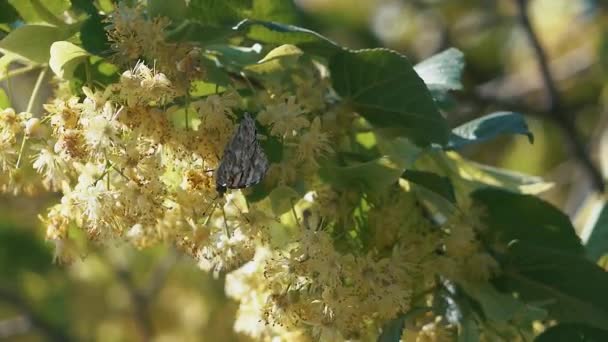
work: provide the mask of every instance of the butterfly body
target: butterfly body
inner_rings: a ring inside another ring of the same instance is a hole
[[[226,146],[218,168],[215,174],[217,192],[221,196],[229,189],[239,189],[248,187],[259,183],[265,175],[268,169],[268,160],[261,146],[257,140],[255,122],[253,118],[246,112],[244,117],[233,136]]]

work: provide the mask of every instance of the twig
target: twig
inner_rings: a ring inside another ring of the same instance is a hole
[[[133,314],[137,328],[141,336],[141,341],[150,341],[153,334],[153,326],[148,311],[149,305],[148,300],[136,286],[130,272],[125,268],[119,267],[115,269],[115,273],[118,279],[128,291],[134,310]]]
[[[154,329],[149,312],[149,307],[152,300],[164,285],[168,275],[175,264],[178,260],[178,253],[173,247],[166,256],[158,263],[155,269],[151,273],[147,282],[147,286],[143,288],[138,288],[133,279],[130,272],[126,268],[120,267],[116,267],[115,272],[116,275],[128,292],[134,308],[134,314],[137,326],[141,336],[142,341],[150,341],[154,334]]]
[[[586,171],[597,191],[604,192],[604,180],[600,171],[593,163],[584,143],[583,143],[575,126],[574,120],[565,112],[562,109],[561,99],[554,79],[548,64],[546,53],[542,47],[538,38],[533,29],[528,15],[527,6],[527,0],[516,0],[518,14],[518,18],[531,44],[538,63],[548,101],[548,112],[553,120],[560,126],[569,142],[573,154]]]
[[[8,303],[21,312],[32,326],[45,336],[48,341],[71,341],[72,339],[61,329],[50,322],[38,313],[18,294],[6,289],[0,288],[0,301]]]

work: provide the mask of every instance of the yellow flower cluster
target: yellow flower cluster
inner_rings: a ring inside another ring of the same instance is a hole
[[[7,109],[0,113],[0,189],[4,192],[31,192],[38,188],[61,193],[61,200],[40,217],[47,229],[47,238],[56,242],[58,261],[70,261],[75,250],[68,234],[73,227],[85,230],[91,240],[105,243],[121,239],[142,247],[170,241],[197,260],[201,269],[226,276],[226,294],[240,302],[234,330],[255,338],[266,339],[335,341],[349,339],[374,339],[385,323],[428,299],[439,277],[471,281],[485,281],[498,269],[495,261],[481,249],[476,237],[476,214],[450,216],[442,226],[428,219],[411,190],[397,185],[388,195],[371,196],[356,189],[336,189],[318,176],[321,160],[332,155],[352,129],[356,114],[329,111],[325,103],[326,80],[315,73],[297,75],[298,92],[261,90],[259,109],[240,97],[237,89],[179,102],[199,68],[188,67],[200,50],[168,45],[162,38],[167,22],[163,19],[145,20],[137,9],[119,7],[114,15],[109,35],[119,56],[135,67],[122,73],[118,82],[101,89],[83,88],[84,97],[56,98],[44,107],[48,114],[41,119]],[[248,202],[240,191],[232,191],[217,199],[213,174],[238,121],[238,114],[246,110],[258,112],[256,119],[267,134],[281,145],[282,157],[272,163],[263,185],[271,191],[280,185],[306,188],[310,195],[295,200],[287,214],[277,213],[271,194],[255,204]],[[418,328],[418,340],[449,334],[441,322],[426,319]],[[156,60],[155,68],[134,60],[141,57]],[[38,179],[23,176],[36,171]]]

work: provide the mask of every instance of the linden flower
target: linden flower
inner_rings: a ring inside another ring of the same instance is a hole
[[[59,156],[49,149],[45,147],[39,149],[39,152],[33,157],[33,161],[32,165],[37,172],[43,175],[43,184],[48,190],[57,191],[67,187],[69,180],[64,172],[67,170],[67,165]]]
[[[329,139],[326,133],[321,133],[321,122],[319,117],[315,117],[311,125],[309,130],[300,137],[297,144],[291,144],[296,146],[296,159],[301,162],[308,161],[316,167],[318,165],[317,158],[326,154],[332,153],[333,149],[331,148]]]
[[[16,161],[17,156],[17,152],[15,148],[15,136],[9,132],[0,131],[0,171],[5,172],[9,171]]]
[[[71,97],[66,101],[59,99],[55,99],[52,104],[44,104],[44,109],[49,113],[51,126],[52,126],[55,132],[61,133],[67,130],[77,128],[78,123],[82,107],[82,105],[79,101],[78,97]]]
[[[270,134],[275,136],[282,137],[292,136],[299,130],[309,126],[309,121],[303,116],[304,111],[300,105],[296,103],[296,99],[295,96],[290,96],[285,99],[283,99],[276,104],[267,105],[266,109],[259,113],[257,119],[264,125],[271,126]]]

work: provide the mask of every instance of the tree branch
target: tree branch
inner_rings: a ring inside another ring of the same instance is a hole
[[[527,9],[528,0],[516,0],[519,22],[528,38],[535,54],[542,79],[548,102],[548,113],[553,120],[560,126],[567,138],[573,154],[585,170],[590,178],[596,190],[604,192],[604,181],[602,173],[594,164],[576,128],[574,120],[562,108],[561,98],[549,66],[546,54],[540,43],[538,37],[534,31],[530,21]]]

